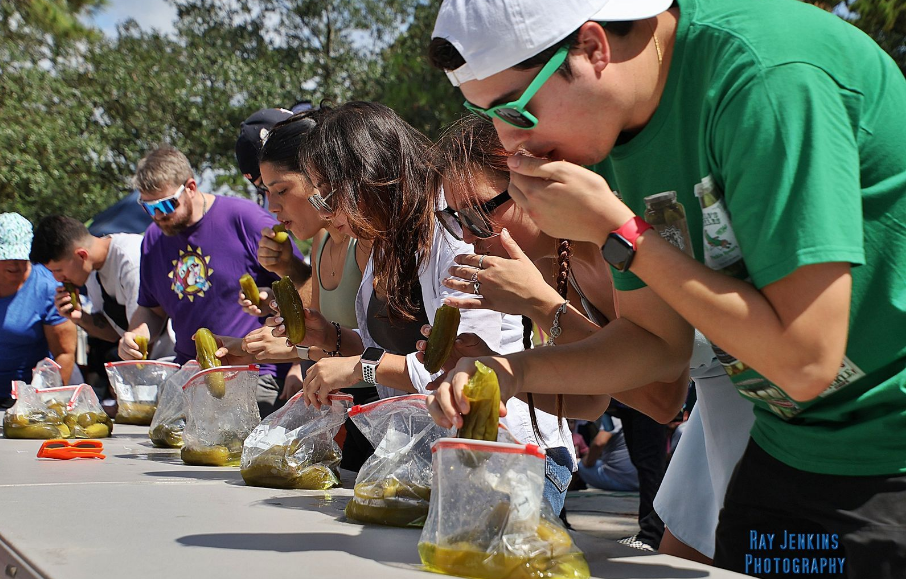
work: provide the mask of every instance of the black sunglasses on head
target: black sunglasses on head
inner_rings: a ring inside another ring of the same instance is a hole
[[[463,241],[463,233],[466,229],[477,238],[486,239],[496,235],[488,217],[494,210],[511,199],[508,190],[504,190],[491,199],[483,203],[467,207],[460,208],[458,211],[448,207],[435,212],[436,217],[448,232],[459,241]]]

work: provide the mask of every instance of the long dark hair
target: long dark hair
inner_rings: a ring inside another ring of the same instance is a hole
[[[467,115],[447,128],[434,150],[434,164],[438,172],[452,187],[447,193],[457,199],[458,204],[473,206],[480,205],[484,200],[477,191],[476,184],[488,180],[501,180],[509,177],[507,162],[508,154],[501,143],[493,125],[477,115]],[[567,295],[571,252],[570,241],[563,239],[558,242],[558,267],[554,277],[558,293],[565,299]],[[532,393],[526,393],[533,430],[539,440],[545,442],[538,426]],[[523,317],[523,344],[526,349],[531,349],[532,322]],[[556,414],[559,426],[563,417],[563,395],[559,393],[556,397]],[[492,217],[485,215],[492,222]]]
[[[371,102],[350,102],[326,112],[308,138],[306,147],[301,153],[300,162],[312,181],[323,193],[334,192],[330,202],[335,211],[344,213],[355,237],[372,241],[375,286],[385,291],[390,319],[412,321],[422,306],[418,278],[419,271],[429,258],[434,234],[434,215],[437,193],[434,187],[429,187],[430,163],[428,154],[430,141],[386,106]]]

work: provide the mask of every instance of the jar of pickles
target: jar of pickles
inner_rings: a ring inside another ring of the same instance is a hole
[[[676,191],[665,191],[644,198],[646,209],[644,215],[645,221],[652,225],[664,239],[693,258],[694,255],[685,212],[683,205],[676,200],[677,195]]]

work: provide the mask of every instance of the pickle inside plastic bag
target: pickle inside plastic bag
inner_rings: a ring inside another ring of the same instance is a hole
[[[486,441],[496,441],[498,432],[500,399],[499,383],[495,372],[480,362],[475,361],[476,372],[469,380],[464,388],[463,393],[469,401],[470,408],[469,413],[463,416],[463,425],[458,433],[458,437]]]

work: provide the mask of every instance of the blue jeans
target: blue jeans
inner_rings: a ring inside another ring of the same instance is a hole
[[[588,486],[603,490],[612,491],[632,491],[637,492],[639,489],[638,483],[634,484],[617,480],[609,475],[604,469],[601,461],[598,461],[595,466],[588,467],[580,462],[578,469],[579,475]]]
[[[543,491],[543,496],[553,509],[554,515],[559,515],[563,508],[567,489],[571,481],[574,464],[569,450],[564,446],[545,449],[546,454],[545,465],[545,485]]]

